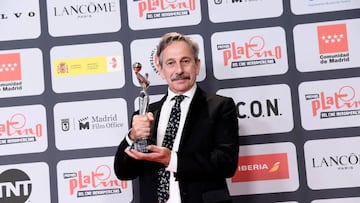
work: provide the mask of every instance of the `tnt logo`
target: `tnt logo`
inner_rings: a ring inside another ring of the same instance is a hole
[[[347,52],[348,50],[348,46],[347,33],[346,24],[337,24],[335,25],[317,26],[318,36],[319,50],[320,54],[334,53],[337,52]]]
[[[13,53],[9,54],[0,54],[0,82],[7,81],[21,80],[21,74],[20,57],[20,53]]]
[[[26,202],[28,199],[31,193],[32,189],[32,184],[30,179],[28,175],[22,171],[17,169],[10,169],[0,174],[0,202],[3,203],[9,203]]]

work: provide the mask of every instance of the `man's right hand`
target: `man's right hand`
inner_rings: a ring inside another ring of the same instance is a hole
[[[132,128],[129,136],[132,141],[134,141],[140,138],[146,137],[150,135],[151,125],[154,119],[153,113],[149,112],[148,112],[144,115],[134,115],[132,119]]]

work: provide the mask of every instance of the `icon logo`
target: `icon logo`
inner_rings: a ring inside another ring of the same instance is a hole
[[[318,36],[319,50],[320,54],[334,53],[339,52],[348,52],[348,44],[347,33],[346,24],[337,24],[333,25],[319,26],[317,28]]]
[[[8,54],[0,54],[0,82],[9,81],[21,80],[21,72],[20,57],[20,53],[12,53]]]

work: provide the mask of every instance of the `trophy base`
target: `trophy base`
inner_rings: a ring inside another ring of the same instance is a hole
[[[131,148],[143,153],[147,153],[151,152],[147,149],[147,146],[151,144],[151,140],[148,138],[141,138],[137,140],[132,144]]]

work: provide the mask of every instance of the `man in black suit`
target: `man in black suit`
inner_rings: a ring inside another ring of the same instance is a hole
[[[115,156],[114,167],[117,177],[122,180],[131,180],[139,177],[139,201],[146,203],[164,202],[185,203],[218,202],[231,202],[231,200],[225,179],[233,176],[237,168],[239,147],[238,138],[238,123],[235,104],[233,99],[205,92],[195,82],[200,69],[200,60],[198,56],[199,49],[197,43],[187,36],[177,33],[167,33],[162,37],[157,48],[157,56],[159,60],[159,70],[161,77],[168,82],[168,90],[166,94],[161,100],[150,105],[148,111],[145,115],[140,115],[135,111],[131,123],[131,129],[126,137],[120,144]],[[177,95],[184,95],[185,97],[181,103],[180,122],[173,145],[170,149],[162,144],[167,132],[166,128],[170,115],[171,108],[175,102],[171,99]],[[159,172],[161,168],[170,172],[169,200],[159,200],[158,186]],[[154,144],[148,146],[149,153],[142,153],[130,147],[133,141],[148,135],[154,140]]]

